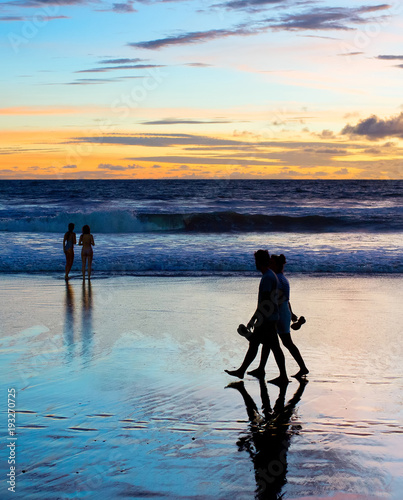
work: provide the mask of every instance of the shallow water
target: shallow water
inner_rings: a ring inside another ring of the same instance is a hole
[[[272,384],[262,384],[248,375],[242,384],[225,388],[233,379],[222,371],[240,364],[247,342],[236,334],[236,326],[248,320],[255,306],[258,278],[155,278],[135,277],[94,279],[91,286],[73,278],[68,286],[54,277],[2,276],[0,292],[3,414],[7,403],[7,388],[14,387],[17,393],[17,498],[49,499],[66,498],[188,498],[197,499],[304,498],[375,498],[400,499],[403,488],[403,456],[401,343],[398,313],[402,295],[399,276],[343,277],[289,275],[292,289],[291,301],[295,312],[306,317],[308,322],[293,336],[311,372],[306,386],[293,379],[284,395]],[[266,380],[278,375],[273,358],[269,358]],[[3,479],[9,469],[4,446],[0,460]],[[286,354],[289,375],[297,371],[297,364]],[[246,410],[256,404],[252,421]],[[7,494],[3,480],[1,498]]]

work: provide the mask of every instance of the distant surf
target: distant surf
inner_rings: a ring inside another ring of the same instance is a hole
[[[139,233],[173,231],[182,232],[295,232],[326,232],[354,230],[367,231],[398,231],[403,229],[403,218],[391,219],[385,215],[377,214],[363,218],[361,213],[359,217],[354,215],[336,216],[310,215],[302,216],[271,215],[259,214],[243,214],[235,212],[189,213],[137,213],[121,210],[110,211],[76,212],[61,212],[53,216],[21,216],[17,219],[4,217],[0,218],[0,231],[17,232],[61,233],[66,230],[66,221],[74,220],[78,228],[88,223],[94,233]]]
[[[0,181],[0,273],[63,273],[65,261],[62,249],[62,239],[69,223],[73,221],[78,236],[83,225],[88,223],[95,238],[93,275],[136,274],[191,275],[247,273],[254,272],[253,252],[259,248],[267,248],[270,252],[287,254],[287,271],[306,273],[394,274],[403,272],[403,222],[402,181],[337,181],[207,180],[183,181],[179,180],[141,181],[108,180],[90,181],[28,181]],[[81,264],[80,249],[76,247],[76,257],[72,273],[79,273]]]

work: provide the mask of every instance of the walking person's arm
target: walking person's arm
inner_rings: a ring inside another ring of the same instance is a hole
[[[298,320],[298,316],[294,314],[291,307],[291,303],[289,301],[288,303],[289,309],[291,313],[291,318],[292,322],[296,322]]]
[[[248,329],[254,328],[255,324],[261,322],[266,317],[270,316],[273,311],[273,302],[272,291],[262,291],[260,297],[260,302],[259,302],[256,310],[247,325]]]

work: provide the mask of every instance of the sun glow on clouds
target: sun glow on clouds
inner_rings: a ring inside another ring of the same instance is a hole
[[[6,44],[3,64],[10,69],[0,83],[0,91],[9,97],[0,110],[2,178],[143,178],[192,177],[339,178],[402,178],[403,130],[401,88],[403,73],[403,56],[397,43],[403,13],[395,5],[360,2],[312,2],[247,0],[223,2],[115,2],[80,0],[3,2],[0,29]]]

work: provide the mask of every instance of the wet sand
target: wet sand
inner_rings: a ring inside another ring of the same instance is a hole
[[[212,277],[190,278],[148,277],[94,278],[90,287],[76,276],[67,286],[61,278],[30,276],[4,276],[0,277],[2,432],[6,443],[7,388],[16,388],[17,407],[17,494],[7,492],[7,449],[3,445],[0,458],[1,487],[0,498],[65,499],[82,498],[271,499],[283,494],[283,499],[322,498],[357,500],[376,498],[400,500],[403,489],[402,364],[401,321],[402,288],[400,276],[314,276],[290,275],[293,310],[308,321],[293,337],[310,370],[306,385],[292,379],[285,394],[272,384],[261,384],[249,375],[239,384],[222,370],[238,367],[248,343],[236,333],[237,324],[247,322],[255,308],[259,276],[253,277]],[[270,356],[265,380],[277,376],[276,364]],[[294,360],[285,352],[289,376],[299,370]]]

